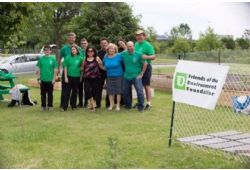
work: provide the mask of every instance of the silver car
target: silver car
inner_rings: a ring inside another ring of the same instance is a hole
[[[1,59],[0,66],[0,70],[2,70],[6,72],[9,72],[15,74],[22,74],[35,73],[37,68],[36,67],[37,62],[41,55],[42,54],[21,54],[19,55],[13,55],[2,60]]]

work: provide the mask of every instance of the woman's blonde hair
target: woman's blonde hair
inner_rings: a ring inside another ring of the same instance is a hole
[[[109,49],[113,47],[115,49],[115,53],[119,52],[118,51],[118,49],[117,45],[113,44],[114,43],[109,43],[106,49],[106,52],[109,53]]]

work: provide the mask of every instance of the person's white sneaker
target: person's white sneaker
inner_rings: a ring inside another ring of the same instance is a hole
[[[114,108],[110,106],[108,109],[110,111]]]
[[[53,111],[54,110],[53,107],[48,107],[48,111]]]

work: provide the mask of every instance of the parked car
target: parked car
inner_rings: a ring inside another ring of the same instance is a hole
[[[9,72],[15,74],[22,74],[31,73],[35,73],[37,68],[36,67],[37,62],[41,54],[22,54],[18,55],[13,55],[4,59],[0,62],[0,70],[2,70],[6,72]]]

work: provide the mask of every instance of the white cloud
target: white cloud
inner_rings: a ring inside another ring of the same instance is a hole
[[[141,25],[145,27],[149,26],[153,26],[156,30],[158,34],[163,34],[170,31],[172,27],[179,25],[181,23],[187,23],[191,27],[193,34],[194,38],[198,38],[199,33],[204,31],[210,26],[214,29],[216,33],[221,34],[227,34],[234,35],[234,37],[240,37],[243,33],[245,29],[250,29],[250,3],[219,2],[162,2],[138,1],[136,2],[127,2],[134,7],[132,7],[134,15],[142,15]]]

